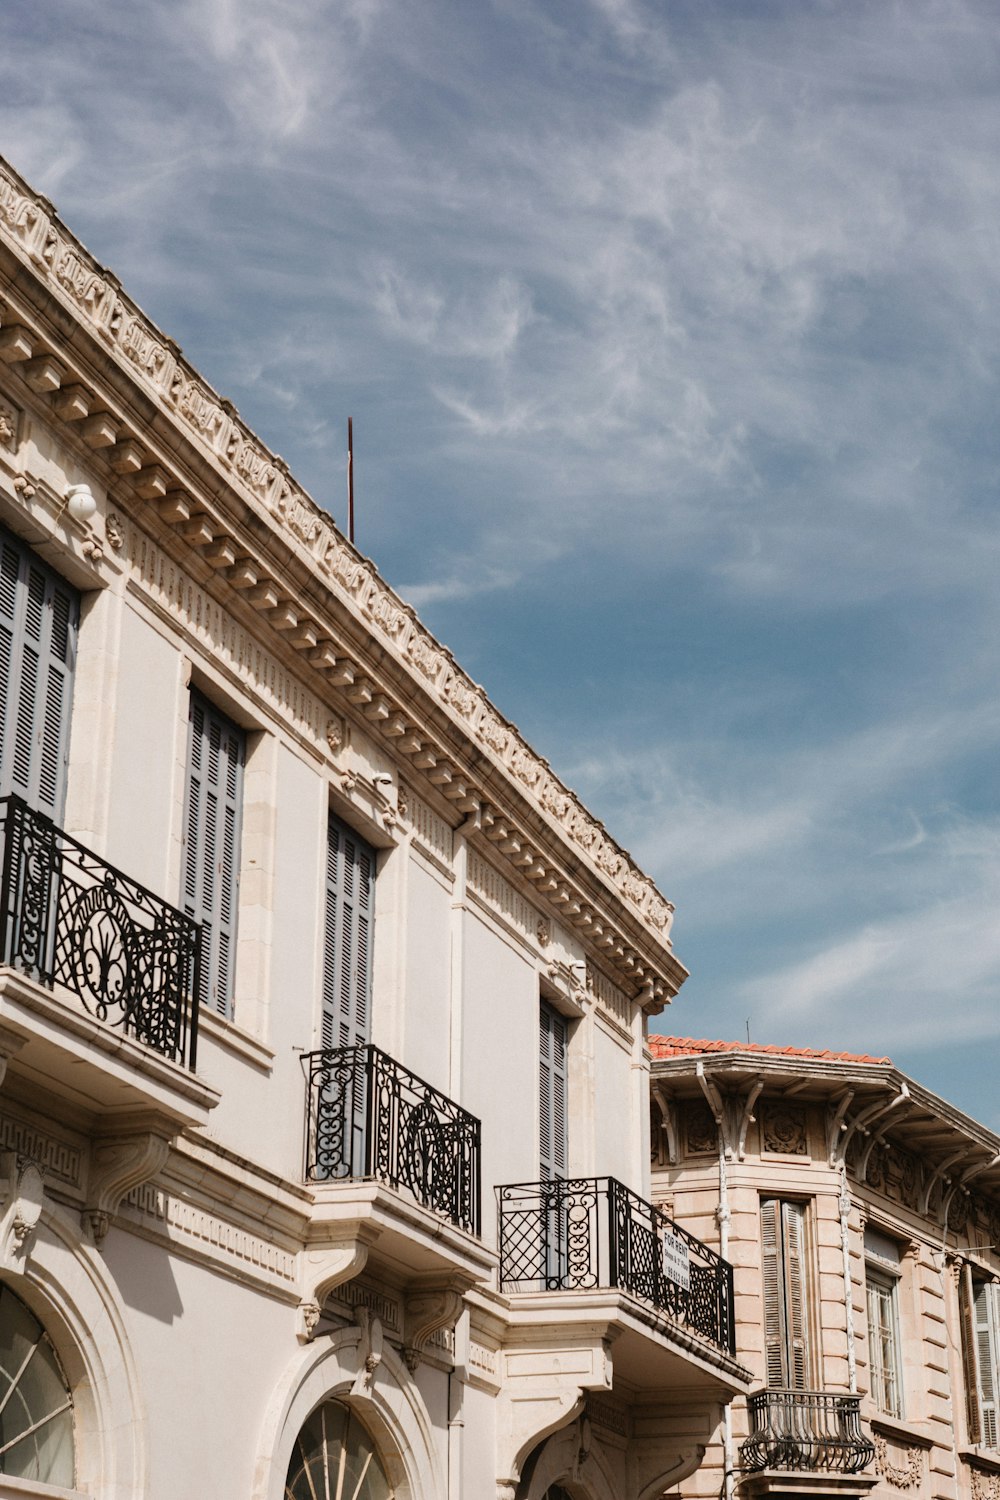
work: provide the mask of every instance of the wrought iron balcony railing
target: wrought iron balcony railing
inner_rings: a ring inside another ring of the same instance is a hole
[[[2,961],[51,989],[61,986],[75,995],[89,1014],[127,1033],[167,1057],[194,1070],[197,1035],[196,979],[200,954],[200,930],[198,924],[107,863],[14,795],[0,800],[0,835],[4,849],[0,877],[0,933]]]
[[[371,1044],[308,1053],[307,1178],[316,1181],[336,1179],[374,1179],[409,1191],[420,1203],[447,1216],[451,1222],[477,1236],[481,1233],[481,1122]]]
[[[615,1287],[649,1301],[679,1323],[734,1354],[733,1271],[729,1263],[613,1177],[510,1185],[499,1188],[501,1290],[511,1292]]]
[[[744,1470],[752,1472],[768,1469],[831,1472],[855,1475],[874,1459],[874,1445],[861,1428],[860,1397],[856,1395],[770,1388],[756,1393],[747,1399],[751,1431],[740,1447],[740,1461]]]

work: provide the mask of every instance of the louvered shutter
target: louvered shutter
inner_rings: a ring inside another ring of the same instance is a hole
[[[19,793],[32,807],[60,822],[63,809],[80,596],[14,538],[0,531],[0,795]]]
[[[966,1403],[967,1437],[971,1446],[981,1443],[981,1429],[978,1384],[978,1366],[974,1317],[973,1313],[974,1291],[969,1263],[963,1263],[959,1280],[959,1306],[962,1356]]]
[[[237,925],[245,734],[196,692],[192,692],[190,703],[188,768],[183,865],[183,905],[186,913],[202,923],[202,951],[198,1000],[224,1015],[231,1014]]]
[[[544,1181],[565,1178],[567,1155],[567,1042],[568,1030],[566,1021],[543,1000],[540,1005],[539,1109],[540,1178]]]
[[[761,1205],[761,1224],[766,1382],[769,1388],[807,1389],[809,1362],[806,1262],[806,1207],[801,1204],[775,1199],[763,1199]]]
[[[980,1427],[980,1441],[985,1447],[996,1450],[1000,1436],[998,1425],[998,1399],[1000,1383],[1000,1327],[998,1285],[984,1282],[974,1286],[973,1317],[977,1369]]]
[[[371,946],[374,905],[375,852],[332,814],[329,819],[325,889],[322,1013],[322,1044],[325,1049],[366,1044],[370,1035],[371,983]]]

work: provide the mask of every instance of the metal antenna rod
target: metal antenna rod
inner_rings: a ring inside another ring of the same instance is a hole
[[[354,543],[355,535],[354,502],[353,438],[353,419],[349,415],[347,428],[348,436],[348,532],[350,543]]]

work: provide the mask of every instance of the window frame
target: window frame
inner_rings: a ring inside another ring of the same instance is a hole
[[[766,1388],[805,1391],[811,1390],[815,1366],[814,1291],[812,1244],[813,1199],[785,1198],[762,1192],[760,1199],[760,1224],[764,1350],[764,1377]],[[769,1255],[768,1242],[767,1209],[774,1205],[773,1250]],[[800,1306],[796,1315],[796,1294]]]
[[[965,1381],[968,1436],[970,1443],[993,1452],[1000,1451],[1000,1281],[984,1276],[975,1278],[971,1264],[965,1261],[960,1274],[961,1338]],[[979,1316],[980,1300],[986,1317]],[[984,1365],[984,1352],[989,1362]]]
[[[899,1288],[902,1272],[868,1253],[865,1260],[865,1280],[867,1331],[869,1363],[869,1398],[880,1414],[902,1421],[905,1413],[902,1356],[903,1349],[899,1318]],[[888,1350],[892,1368],[887,1367],[885,1355]]]

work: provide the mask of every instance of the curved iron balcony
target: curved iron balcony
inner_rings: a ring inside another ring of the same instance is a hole
[[[859,1395],[770,1388],[748,1397],[750,1433],[740,1447],[740,1461],[744,1471],[789,1470],[857,1474],[874,1459],[874,1445],[861,1428]]]
[[[581,1290],[612,1286],[645,1300],[731,1354],[735,1353],[732,1265],[613,1177],[510,1185],[498,1188],[500,1219],[500,1271],[502,1291]]]
[[[50,989],[61,987],[75,995],[91,1016],[130,1035],[175,1062],[195,1069],[197,1032],[196,984],[201,940],[200,925],[103,860],[13,794],[0,800],[0,837],[4,849],[0,879],[0,961]]]
[[[480,1121],[376,1047],[371,1044],[317,1051],[304,1055],[308,1070],[306,1178],[319,1182],[340,1179],[376,1179],[396,1189],[406,1189],[423,1205],[442,1213],[453,1223],[478,1237],[481,1230],[480,1166],[481,1148]]]

